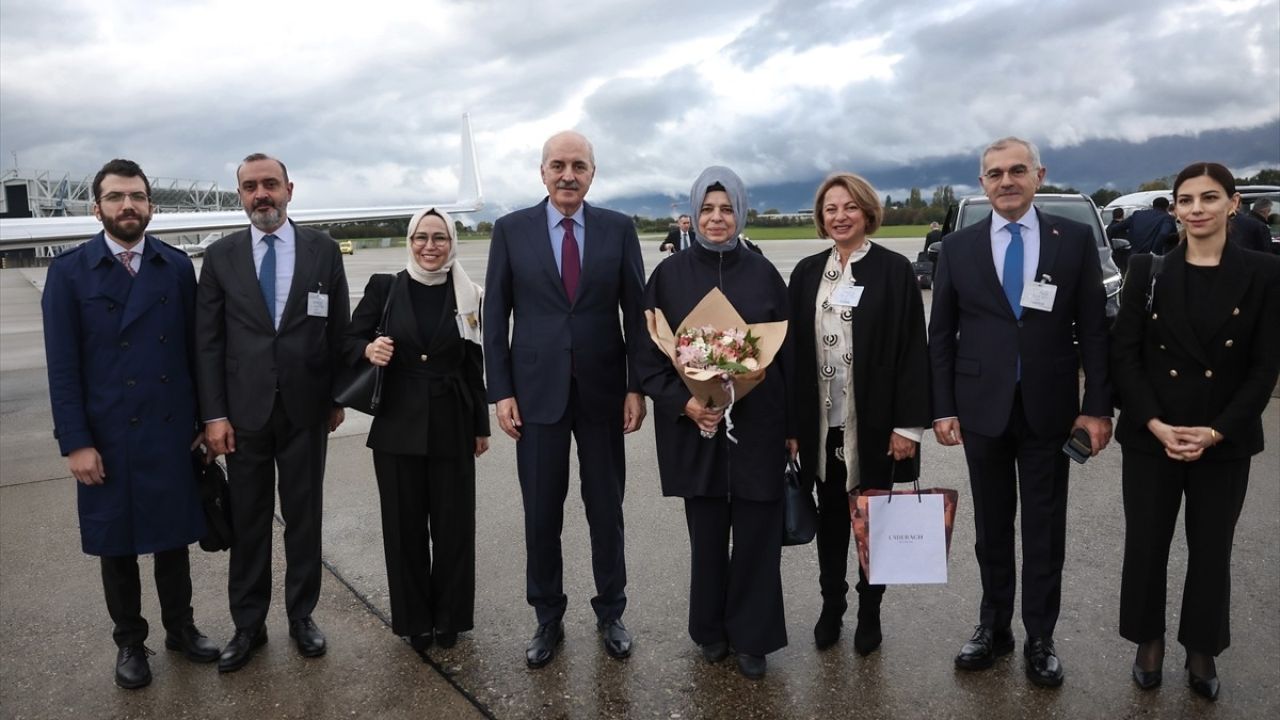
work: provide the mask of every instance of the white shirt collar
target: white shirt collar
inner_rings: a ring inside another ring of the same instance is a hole
[[[295,229],[291,221],[287,220],[284,224],[271,233],[266,232],[253,225],[250,225],[251,238],[254,244],[260,243],[267,234],[272,234],[281,242],[289,244],[293,244],[295,240]]]
[[[129,251],[141,256],[145,248],[145,235],[131,248],[126,248],[117,242],[105,229],[103,233],[109,251],[113,256],[117,256],[121,253]]]

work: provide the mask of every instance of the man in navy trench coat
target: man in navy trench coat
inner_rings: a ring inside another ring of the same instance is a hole
[[[118,649],[115,677],[117,685],[131,689],[145,686],[152,680],[144,644],[149,628],[141,614],[138,554],[152,554],[167,649],[183,651],[190,660],[210,663],[220,652],[193,624],[188,546],[206,531],[190,456],[193,440],[199,440],[192,360],[195,274],[187,254],[144,233],[152,212],[149,182],[135,162],[115,159],[104,166],[94,179],[94,212],[105,228],[88,242],[58,256],[48,271],[42,302],[50,395],[56,438],[75,478],[83,552],[100,557],[106,604],[115,626],[113,635]]]

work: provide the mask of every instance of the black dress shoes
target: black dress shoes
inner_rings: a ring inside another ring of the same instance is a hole
[[[873,606],[860,606],[858,614],[858,623],[855,629],[854,638],[854,648],[859,655],[866,656],[878,649],[882,643],[882,635],[879,610],[879,604]]]
[[[825,605],[814,628],[814,634],[815,644],[818,650],[824,650],[834,646],[841,636],[843,608],[829,607]]]
[[[965,670],[982,670],[990,668],[996,659],[1011,652],[1016,645],[1010,628],[995,629],[984,625],[977,625],[971,639],[963,645],[960,652],[955,659],[955,667]]]
[[[254,651],[267,643],[267,634],[264,626],[256,629],[237,629],[232,638],[223,649],[218,659],[218,672],[223,673],[238,671],[249,661]]]
[[[150,684],[152,677],[147,656],[155,653],[141,644],[119,647],[115,671],[115,682],[117,686],[126,689],[137,689],[145,687]]]
[[[168,633],[164,643],[167,650],[182,651],[189,660],[200,663],[207,663],[217,660],[220,654],[220,648],[199,631],[193,624],[187,624],[178,634]]]
[[[1197,655],[1195,664],[1201,666],[1202,672],[1207,670],[1204,675],[1197,675],[1192,666],[1192,653],[1188,653],[1188,658],[1186,662],[1188,686],[1197,694],[1211,701],[1216,701],[1220,689],[1220,685],[1214,661],[1211,656]]]
[[[1151,671],[1143,670],[1136,661],[1132,667],[1132,677],[1135,684],[1138,688],[1145,691],[1154,689],[1160,687],[1162,683],[1162,670],[1158,669]]]
[[[1132,679],[1138,688],[1145,691],[1154,689],[1162,685],[1162,667],[1164,656],[1164,641],[1162,637],[1142,642],[1138,644],[1131,673]]]
[[[703,644],[699,645],[704,660],[711,664],[716,664],[724,660],[729,655],[729,644],[727,640],[723,640],[711,643]]]
[[[428,659],[426,652],[432,645],[434,640],[432,632],[429,631],[425,633],[409,636],[409,642],[412,649],[425,661]]]
[[[562,621],[556,620],[539,625],[526,651],[526,660],[529,668],[537,669],[545,666],[554,658],[557,645],[563,641],[564,635]]]
[[[456,645],[458,638],[458,632],[441,632],[437,631],[435,634],[435,641],[441,648],[446,649],[452,648]]]
[[[1042,637],[1030,637],[1024,644],[1023,652],[1026,660],[1025,671],[1027,676],[1033,684],[1043,687],[1058,687],[1063,683],[1064,672],[1060,661],[1057,656],[1052,638]]]
[[[738,653],[736,657],[739,671],[745,677],[752,680],[759,680],[765,676],[767,668],[767,662],[765,656],[759,656],[742,653]]]
[[[325,636],[309,615],[290,622],[289,636],[295,640],[298,651],[305,657],[316,657],[324,655],[327,649]]]
[[[598,624],[602,637],[602,643],[605,650],[610,656],[616,659],[625,659],[631,655],[632,638],[619,618]]]

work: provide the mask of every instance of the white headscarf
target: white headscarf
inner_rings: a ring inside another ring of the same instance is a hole
[[[408,259],[406,270],[411,279],[424,285],[433,286],[444,284],[452,272],[456,309],[456,317],[459,335],[465,340],[481,345],[480,308],[483,292],[481,288],[471,280],[457,258],[457,240],[455,223],[446,211],[431,207],[419,211],[412,217],[408,226],[406,241]],[[440,269],[434,271],[426,270],[418,264],[412,241],[412,237],[422,220],[429,214],[437,215],[443,222],[450,240],[449,254]]]

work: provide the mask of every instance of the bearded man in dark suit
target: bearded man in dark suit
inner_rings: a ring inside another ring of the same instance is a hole
[[[247,156],[237,170],[238,194],[252,226],[214,242],[206,252],[197,292],[197,365],[201,414],[212,450],[227,457],[234,541],[231,548],[228,589],[235,634],[218,659],[219,672],[238,671],[266,641],[265,623],[271,592],[271,542],[277,468],[286,557],[285,599],[290,633],[303,657],[324,655],[327,640],[310,616],[318,601],[321,578],[321,530],[323,482],[328,436],[343,420],[343,410],[331,402],[333,376],[341,361],[342,336],[349,322],[348,286],[338,245],[324,233],[294,225],[286,216],[293,189],[283,162],[264,154]]]

